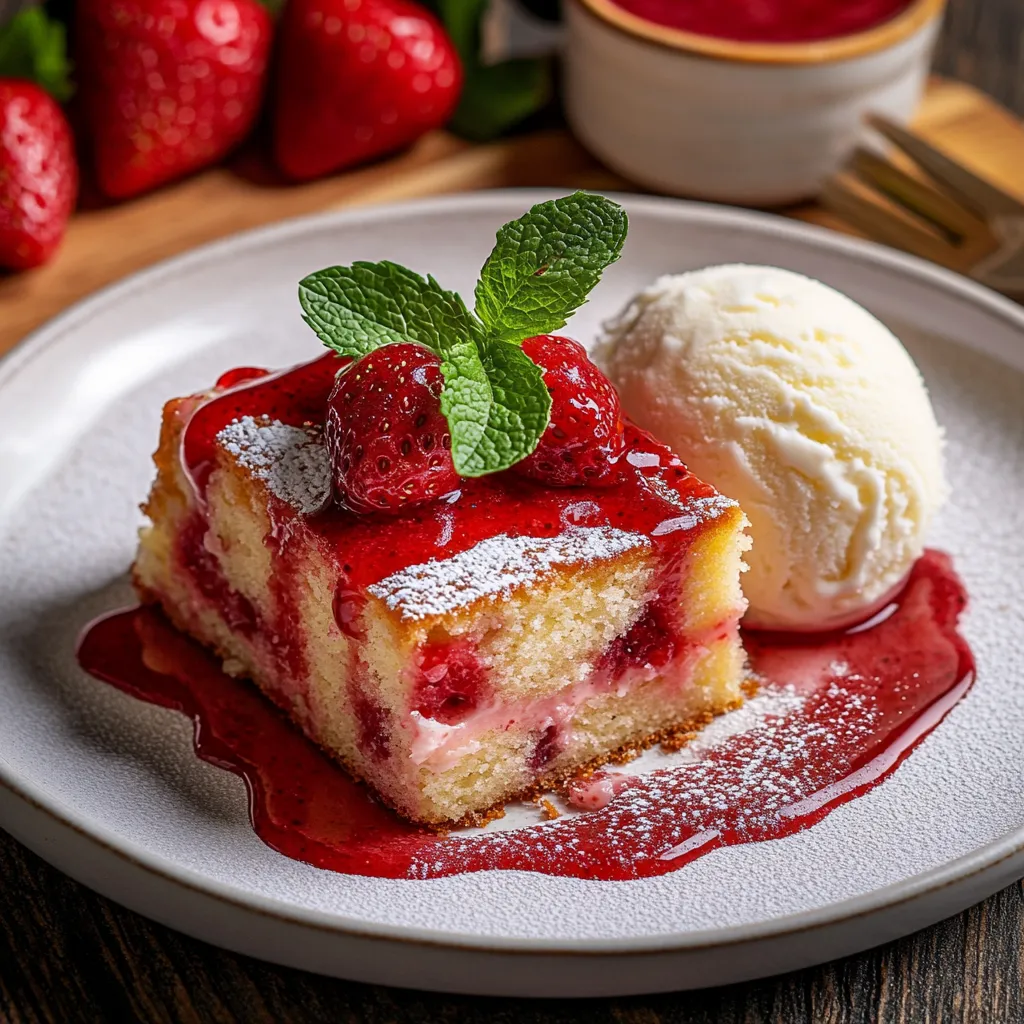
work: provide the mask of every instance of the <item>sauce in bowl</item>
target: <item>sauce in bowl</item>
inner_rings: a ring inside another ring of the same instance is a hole
[[[893,19],[912,5],[913,0],[611,0],[619,8],[641,19],[669,28],[712,37],[750,43],[794,43],[818,41],[861,33]]]

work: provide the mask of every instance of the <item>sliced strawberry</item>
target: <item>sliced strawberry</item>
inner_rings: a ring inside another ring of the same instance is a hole
[[[388,345],[358,360],[340,375],[327,405],[326,438],[332,461],[334,488],[337,499],[353,512],[395,515],[455,490],[460,483],[452,460],[449,428],[439,406],[443,381],[438,357],[420,345],[405,343]]]
[[[552,398],[550,422],[535,451],[512,468],[515,472],[551,486],[609,486],[617,482],[616,464],[625,452],[624,430],[618,394],[608,379],[589,359],[584,348],[572,339],[543,334],[523,341],[524,352],[545,371],[544,379]]]
[[[407,146],[427,131],[444,125],[454,110],[461,90],[462,72],[456,52],[440,24],[429,12],[408,0],[289,0],[280,23],[280,60],[274,120],[275,159],[286,174],[299,180],[317,177]]]
[[[418,650],[419,669],[415,682],[413,696],[414,709],[424,717],[449,725],[456,724],[470,715],[482,702],[488,694],[488,683],[486,669],[478,658],[475,644],[465,638],[446,642],[426,643]]]

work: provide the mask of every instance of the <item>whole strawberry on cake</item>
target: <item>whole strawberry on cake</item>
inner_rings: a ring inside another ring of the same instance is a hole
[[[744,658],[737,627],[745,606],[739,582],[747,521],[738,505],[692,474],[671,450],[623,418],[616,391],[578,343],[557,334],[620,253],[628,230],[624,210],[601,196],[578,193],[539,205],[501,229],[476,285],[474,310],[434,280],[390,262],[331,267],[304,278],[298,290],[305,319],[330,351],[314,361],[277,373],[248,367],[228,372],[211,390],[167,403],[134,578],[143,600],[159,603],[175,625],[218,652],[228,672],[250,678],[317,743],[408,819],[441,826],[486,820],[511,799],[565,783],[586,769],[688,731],[741,701]]]

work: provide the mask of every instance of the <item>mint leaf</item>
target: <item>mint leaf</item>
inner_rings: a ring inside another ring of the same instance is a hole
[[[518,344],[526,337],[553,332],[563,327],[572,313],[586,301],[587,294],[596,284],[605,268],[619,258],[628,227],[626,213],[619,205],[597,194],[578,193],[534,206],[526,215],[503,226],[498,232],[495,247],[485,263],[475,290],[476,312],[491,336]]]
[[[460,475],[471,477],[506,469],[533,451],[548,422],[551,400],[540,369],[519,348],[486,340],[481,325],[456,293],[444,291],[432,277],[423,278],[412,271],[391,262],[372,263],[360,262],[349,267],[333,266],[304,278],[298,289],[305,320],[329,348],[355,359],[387,344],[414,340],[440,355],[445,383],[440,401],[451,431],[453,460]]]
[[[33,6],[22,10],[0,29],[0,77],[25,79],[38,85],[59,101],[66,101],[74,91],[68,76],[70,67],[66,57],[66,38],[64,26],[60,23],[50,19],[41,7]]]
[[[453,338],[474,338],[482,334],[480,325],[458,294],[442,289],[432,277],[425,278],[395,263],[383,261],[378,263],[358,262],[348,267],[338,266],[324,269],[306,277],[299,283],[299,300],[305,314],[303,318],[327,346],[342,354],[357,358],[385,344],[410,341],[417,342],[440,355]]]
[[[461,341],[449,347],[442,358],[442,371],[445,382],[441,397],[441,407],[451,430],[453,459],[456,470],[462,477],[477,477],[509,468],[533,452],[549,421],[551,398],[543,379],[543,372],[520,348],[492,341],[478,346],[469,341]]]

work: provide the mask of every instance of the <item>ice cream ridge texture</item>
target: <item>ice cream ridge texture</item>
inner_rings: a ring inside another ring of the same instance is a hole
[[[881,322],[849,298],[822,283],[780,268],[728,264],[660,278],[640,294],[607,326],[595,357],[616,386],[629,413],[679,453],[693,471],[739,502],[748,517],[753,545],[742,585],[750,604],[745,623],[758,627],[805,630],[836,628],[864,619],[897,591],[922,551],[926,532],[946,493],[942,457],[943,439],[918,369],[898,339]]]

